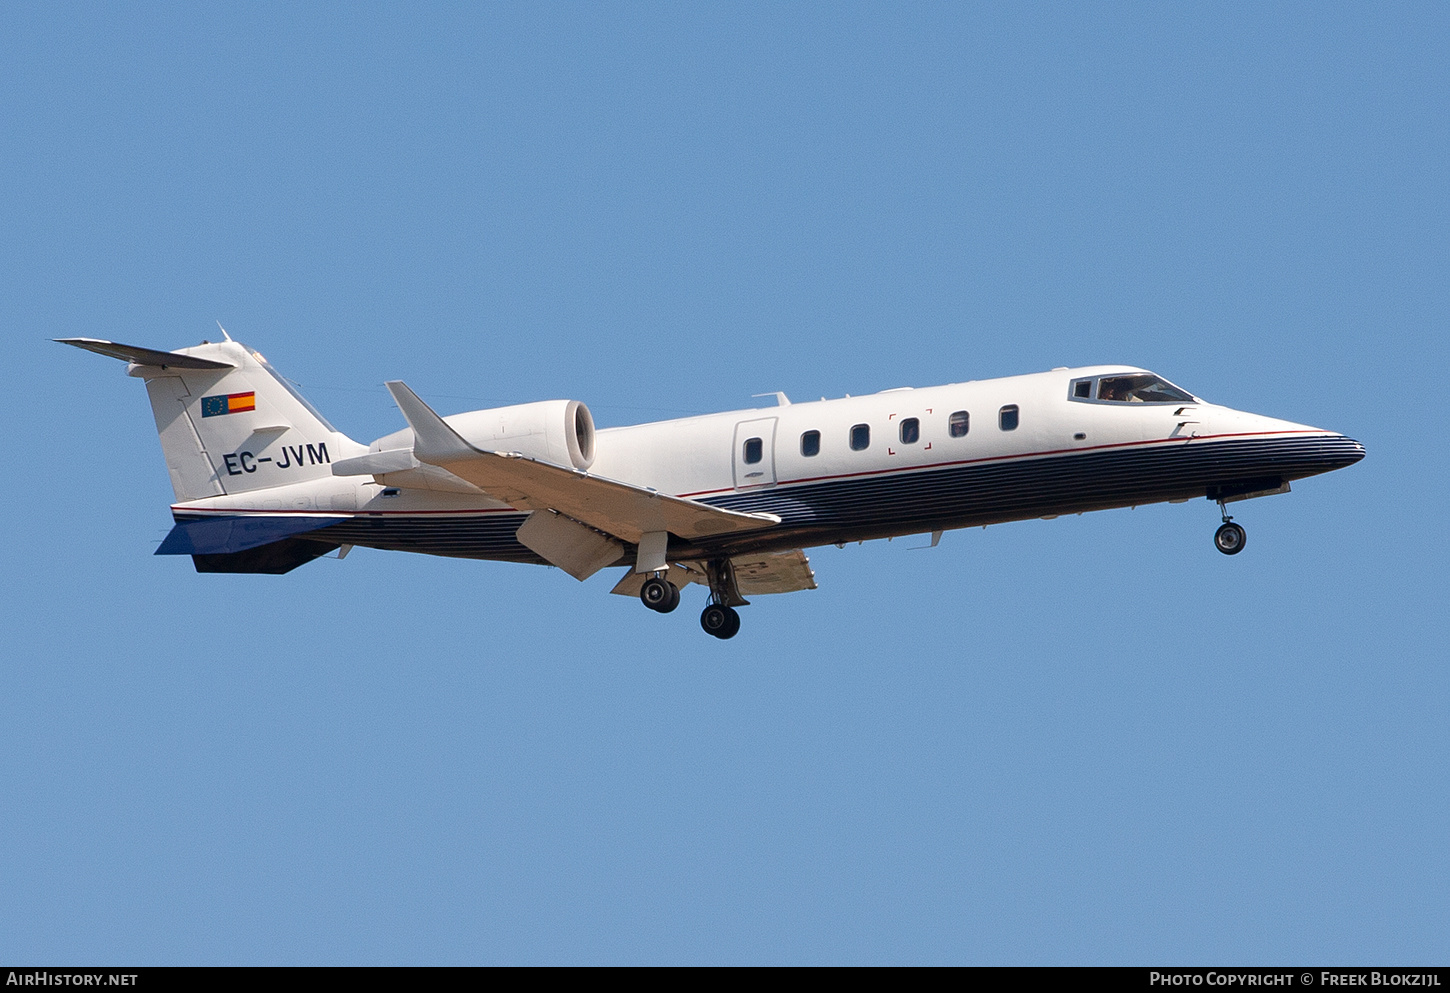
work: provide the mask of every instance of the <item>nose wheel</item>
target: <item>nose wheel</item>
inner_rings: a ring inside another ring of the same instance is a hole
[[[669,613],[678,607],[680,600],[680,590],[673,584],[659,577],[651,577],[642,585],[639,596],[643,604],[650,609],[660,613]]]
[[[1227,515],[1225,505],[1220,500],[1219,504],[1223,522],[1215,533],[1214,538],[1215,547],[1222,553],[1226,555],[1236,555],[1243,549],[1246,543],[1246,530],[1238,524],[1233,522],[1231,517]]]
[[[1244,528],[1233,522],[1223,523],[1217,530],[1214,537],[1215,545],[1220,552],[1227,555],[1235,555],[1242,550],[1246,542],[1246,533]]]
[[[739,631],[741,624],[740,616],[733,608],[712,603],[705,608],[701,615],[701,626],[706,633],[723,640],[734,637]]]

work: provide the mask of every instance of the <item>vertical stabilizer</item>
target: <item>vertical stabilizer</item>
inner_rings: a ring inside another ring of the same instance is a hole
[[[172,485],[178,502],[249,492],[331,476],[332,461],[361,453],[365,449],[339,432],[256,352],[232,340],[168,352],[91,339],[58,339],[65,343],[128,361],[128,375],[145,380]]]
[[[225,493],[196,430],[187,414],[187,401],[191,397],[181,376],[158,376],[145,381],[166,464],[177,502],[221,495]]]

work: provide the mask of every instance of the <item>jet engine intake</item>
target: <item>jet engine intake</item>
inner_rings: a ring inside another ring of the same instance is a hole
[[[586,470],[593,464],[595,449],[595,428],[591,413],[583,402],[572,400],[553,400],[454,414],[442,419],[467,442],[480,450],[494,452],[513,452],[558,465]],[[371,451],[378,452],[412,448],[412,429],[408,428],[371,443]]]
[[[484,451],[514,452],[553,463],[585,470],[593,464],[595,431],[592,415],[584,403],[573,400],[554,400],[457,414],[443,419],[468,443]]]

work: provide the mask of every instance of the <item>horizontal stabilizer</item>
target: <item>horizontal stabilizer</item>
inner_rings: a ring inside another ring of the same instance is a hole
[[[342,517],[288,516],[231,516],[199,518],[178,521],[156,551],[156,555],[214,555],[241,552],[329,526],[340,521]]]
[[[86,338],[65,338],[52,340],[118,359],[144,365],[189,369],[210,369],[215,370],[236,368],[233,364],[194,357],[182,353],[157,350],[103,340]]]
[[[402,382],[385,383],[415,433],[413,455],[421,461],[443,468],[492,496],[519,509],[552,510],[626,542],[638,544],[646,533],[666,531],[690,540],[769,528],[780,523],[779,516],[765,513],[741,513],[516,454],[480,450],[466,441]]]

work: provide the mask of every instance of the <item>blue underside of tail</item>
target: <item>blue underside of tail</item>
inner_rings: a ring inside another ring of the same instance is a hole
[[[339,518],[296,516],[236,516],[198,518],[179,520],[154,553],[160,555],[212,555],[242,552],[339,523]]]

